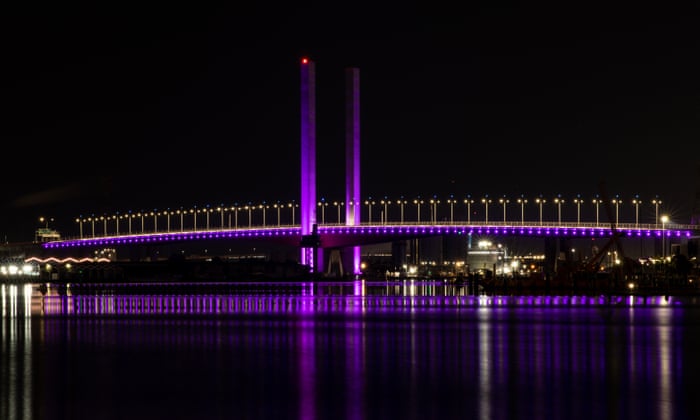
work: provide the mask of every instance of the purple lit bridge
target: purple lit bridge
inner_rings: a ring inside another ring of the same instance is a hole
[[[43,243],[46,252],[64,251],[73,255],[106,248],[132,249],[173,246],[163,252],[172,253],[184,245],[210,244],[257,246],[265,245],[288,246],[296,251],[296,260],[318,272],[330,264],[331,259],[352,274],[360,274],[361,246],[391,242],[394,260],[406,257],[407,251],[413,261],[417,260],[417,240],[433,237],[458,238],[479,236],[544,238],[552,259],[557,251],[551,244],[551,238],[558,239],[557,243],[576,238],[609,239],[616,236],[661,242],[664,256],[671,242],[685,242],[700,230],[698,226],[673,224],[665,217],[659,218],[660,199],[645,201],[654,205],[654,224],[639,223],[639,198],[632,200],[635,212],[634,223],[619,223],[621,199],[617,196],[611,201],[600,197],[590,200],[595,209],[595,223],[583,222],[580,196],[568,202],[576,204],[576,217],[563,217],[562,204],[566,201],[558,194],[551,202],[556,208],[556,223],[543,219],[544,198],[539,197],[529,202],[539,208],[538,216],[526,216],[524,196],[511,203],[519,206],[519,217],[508,217],[506,206],[511,202],[503,197],[494,200],[486,195],[481,200],[484,213],[477,216],[471,205],[478,202],[469,196],[463,201],[450,198],[442,201],[442,209],[436,196],[428,200],[363,200],[360,188],[360,74],[357,68],[346,68],[345,115],[345,198],[331,203],[319,198],[316,189],[316,106],[315,62],[303,57],[300,61],[301,168],[299,201],[285,206],[278,203],[272,206],[266,204],[194,209],[162,212],[156,211],[78,218],[80,234],[76,237]],[[489,218],[489,203],[502,208],[502,218],[498,221]],[[615,224],[603,222],[598,215],[601,203],[606,207],[608,218],[615,220]],[[326,216],[328,205],[335,206],[337,215],[331,224]],[[457,203],[465,211],[461,216],[454,215]],[[284,221],[280,214],[290,209],[291,217]],[[409,217],[405,212],[414,205],[416,212]],[[276,220],[270,220],[269,211],[276,212]],[[610,204],[615,205],[615,215],[611,217]],[[422,219],[421,209],[424,205],[428,210]],[[134,254],[131,258],[144,258]]]
[[[482,236],[520,236],[540,238],[554,237],[571,238],[612,238],[613,230],[611,226],[594,226],[590,223],[563,223],[543,222],[524,223],[474,222],[469,224],[461,223],[409,223],[364,224],[357,226],[335,225],[322,225],[317,228],[321,248],[339,248],[397,241],[398,240],[450,235],[463,236],[469,235]],[[42,245],[47,249],[56,249],[86,247],[93,248],[120,245],[130,245],[186,242],[204,240],[222,240],[251,239],[295,246],[301,244],[302,232],[300,226],[280,226],[268,227],[256,226],[243,228],[221,228],[141,233],[125,233],[69,239],[47,242]],[[623,224],[615,227],[620,237],[659,240],[664,238],[670,242],[691,238],[698,227],[693,225],[674,225],[662,228],[653,224]]]

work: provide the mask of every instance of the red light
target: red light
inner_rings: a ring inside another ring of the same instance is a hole
[[[306,64],[308,63],[308,59],[306,58],[302,58],[302,64]]]

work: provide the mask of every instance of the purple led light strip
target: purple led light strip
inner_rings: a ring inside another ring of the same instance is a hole
[[[390,236],[395,238],[440,235],[480,235],[546,237],[592,237],[603,238],[612,236],[612,229],[580,227],[553,228],[509,226],[457,225],[442,226],[418,225],[378,225],[370,226],[363,225],[359,226],[320,226],[318,230],[322,238],[337,236]],[[301,227],[281,227],[277,228],[240,229],[149,234],[139,235],[125,235],[97,238],[88,238],[47,242],[41,245],[45,248],[64,248],[88,246],[123,245],[221,239],[252,238],[258,239],[288,237],[296,240],[301,237]],[[692,236],[691,231],[679,230],[642,230],[626,229],[619,231],[623,237],[650,238],[661,238],[663,233],[668,238],[688,238]]]

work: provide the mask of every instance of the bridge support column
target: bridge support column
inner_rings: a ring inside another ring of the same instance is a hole
[[[544,262],[543,266],[545,281],[545,288],[549,288],[553,276],[555,272],[556,262],[557,257],[558,253],[558,238],[550,237],[544,237]]]
[[[417,265],[418,265],[420,256],[419,255],[419,249],[420,241],[418,238],[414,238],[409,240],[409,257],[408,257],[410,264]]]
[[[344,266],[340,249],[335,248],[328,251],[328,258],[325,272],[327,277],[337,278],[341,278],[345,276],[344,270]]]
[[[408,245],[406,239],[401,241],[392,242],[391,249],[392,262],[394,270],[398,270],[407,265],[407,251]]]

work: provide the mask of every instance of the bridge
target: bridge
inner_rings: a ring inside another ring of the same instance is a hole
[[[405,241],[436,236],[515,236],[547,238],[610,238],[622,237],[661,240],[664,256],[671,241],[689,240],[700,230],[698,226],[673,223],[664,215],[659,215],[660,200],[656,197],[645,202],[654,206],[654,220],[645,223],[638,217],[642,201],[638,196],[631,200],[635,213],[634,222],[620,222],[621,197],[610,198],[604,192],[586,202],[595,206],[595,219],[582,217],[583,199],[578,195],[569,200],[558,194],[550,201],[541,195],[530,200],[522,196],[510,200],[506,197],[457,198],[453,196],[440,200],[437,196],[427,199],[361,199],[360,184],[359,68],[349,68],[346,72],[346,118],[345,199],[330,201],[318,197],[316,189],[316,159],[315,62],[303,57],[300,63],[301,85],[301,194],[299,203],[267,203],[157,211],[84,217],[77,218],[79,234],[75,237],[47,241],[42,246],[49,250],[75,250],[79,248],[122,247],[207,241],[228,241],[255,240],[294,246],[300,250],[299,262],[316,270],[324,268],[324,252],[341,253],[340,258],[353,274],[360,274],[360,247],[368,244]],[[564,203],[573,203],[577,209],[575,218],[564,216],[562,209]],[[542,217],[547,202],[556,209],[555,221]],[[537,216],[531,217],[533,203],[538,211]],[[608,219],[601,221],[600,206]],[[514,217],[513,205],[518,211]]]
[[[598,222],[516,221],[454,220],[396,221],[383,220],[350,226],[340,223],[328,223],[315,226],[317,245],[321,250],[321,254],[355,247],[389,242],[398,243],[432,237],[463,237],[465,243],[472,238],[521,237],[542,239],[554,242],[599,239],[610,241],[616,235],[621,238],[635,239],[660,243],[662,255],[670,255],[669,249],[672,243],[683,243],[697,235],[698,226],[669,223],[620,223],[614,224]],[[154,214],[147,225],[145,220],[136,226],[127,222],[125,231],[121,231],[116,218],[101,220],[103,232],[95,233],[92,219],[87,221],[90,228],[88,235],[84,235],[43,243],[44,248],[58,251],[97,250],[107,248],[175,246],[185,243],[227,243],[233,241],[263,242],[273,245],[299,247],[304,237],[300,225],[266,224],[253,225],[252,218],[245,226],[230,226],[226,224],[197,226],[183,223],[176,226],[164,223],[158,224],[158,214]],[[190,222],[195,224],[195,218],[191,216]],[[140,221],[141,217],[137,214],[136,219]]]

